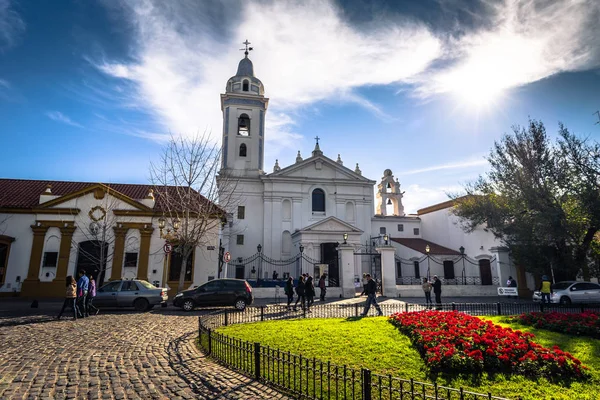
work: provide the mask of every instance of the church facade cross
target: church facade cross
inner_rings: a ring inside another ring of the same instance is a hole
[[[319,143],[320,138],[318,136],[317,135],[315,138],[317,146]]]

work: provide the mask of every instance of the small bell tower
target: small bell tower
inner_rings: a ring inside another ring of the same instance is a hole
[[[221,173],[229,173],[236,176],[258,176],[264,174],[264,134],[265,116],[269,99],[264,97],[264,87],[261,81],[254,76],[253,65],[248,56],[253,47],[249,47],[250,42],[246,40],[242,49],[245,56],[239,63],[236,75],[228,80],[225,94],[221,94],[221,108],[223,115],[222,158]]]
[[[405,216],[404,209],[402,204],[402,200],[404,192],[400,192],[400,185],[397,179],[395,180],[392,172],[390,169],[386,169],[381,181],[378,185],[378,190],[376,195],[377,201],[377,210],[379,215],[386,216]],[[389,214],[387,211],[388,205],[393,206],[393,213]]]

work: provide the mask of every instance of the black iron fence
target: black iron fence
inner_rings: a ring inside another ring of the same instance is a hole
[[[484,285],[481,276],[458,276],[454,278],[446,278],[437,276],[441,280],[443,285]],[[396,285],[419,285],[423,283],[423,277],[409,276],[401,276],[396,278]],[[490,285],[500,286],[500,281],[499,277],[492,277],[486,283]]]
[[[229,264],[227,274],[227,278],[246,279],[253,287],[270,287],[283,286],[289,277],[296,279],[303,273],[308,273],[315,278],[315,285],[321,274],[321,267],[326,264],[328,276],[325,284],[329,287],[339,287],[339,265],[337,257],[331,260],[325,261],[316,260],[303,253],[301,253],[287,259],[274,259],[265,255],[260,251],[251,256],[246,258],[235,258]]]

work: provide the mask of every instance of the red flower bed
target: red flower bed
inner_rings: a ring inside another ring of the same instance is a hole
[[[539,328],[574,335],[584,335],[600,339],[600,313],[596,312],[587,311],[582,313],[570,313],[546,312],[548,313],[537,312],[525,313],[511,319],[526,325],[530,325]]]
[[[391,316],[390,321],[402,332],[408,335],[424,359],[428,367],[434,372],[479,373],[484,371],[517,373],[531,377],[545,376],[550,379],[568,379],[585,377],[587,368],[577,359],[570,354],[561,350],[556,346],[552,349],[547,349],[532,341],[535,335],[494,325],[491,321],[485,321],[460,312],[425,311],[425,312],[398,313]]]

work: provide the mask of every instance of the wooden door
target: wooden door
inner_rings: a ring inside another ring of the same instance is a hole
[[[480,260],[479,259],[479,264],[481,283],[483,285],[492,285],[492,274],[491,269],[490,260],[484,259]]]

